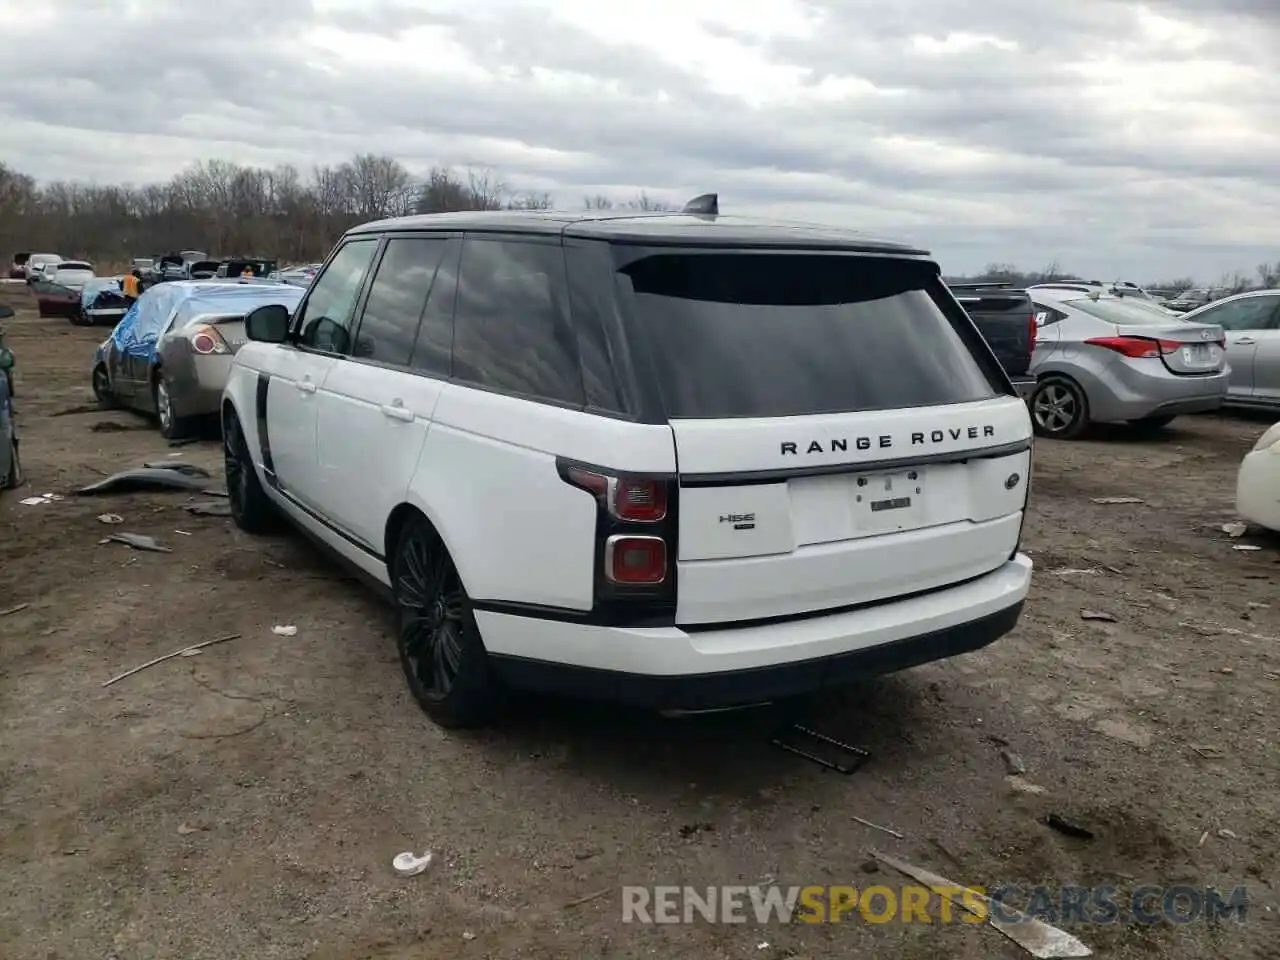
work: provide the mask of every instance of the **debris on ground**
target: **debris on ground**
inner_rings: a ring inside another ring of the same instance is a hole
[[[565,909],[573,908],[602,898],[614,892],[615,887],[609,887],[594,892],[567,902],[564,906]]]
[[[178,826],[177,831],[179,835],[185,836],[200,832],[201,827],[194,827],[184,823]]]
[[[1220,529],[1231,537],[1235,538],[1244,535],[1247,531],[1247,525],[1242,522],[1230,522],[1222,525]]]
[[[1049,571],[1051,575],[1058,576],[1093,575],[1100,573],[1100,570],[1096,568],[1062,568]]]
[[[473,932],[469,931],[464,931],[461,936],[463,940],[468,941],[474,940],[476,936]]]
[[[1218,830],[1217,834],[1220,838],[1229,839],[1238,839],[1237,835],[1229,829],[1224,828]]]
[[[1113,615],[1106,612],[1087,609],[1082,609],[1080,615],[1081,619],[1089,621],[1117,622],[1117,618]]]
[[[1002,749],[1000,752],[1000,756],[1005,766],[1007,774],[1014,775],[1020,775],[1026,773],[1026,766],[1022,759],[1018,754]]]
[[[872,822],[856,816],[851,816],[852,820],[867,827],[878,830],[899,839],[904,839],[904,834],[892,829]]]
[[[102,523],[112,525],[119,524],[124,522],[124,518],[117,514],[106,513],[97,516],[97,520]]]
[[[199,442],[200,437],[187,437],[169,440],[169,447],[176,447],[183,446]]]
[[[1032,795],[1042,795],[1047,792],[1045,788],[1026,779],[1020,775],[1010,775],[1005,778],[1012,789],[1017,792]]]
[[[1041,822],[1052,829],[1067,836],[1090,841],[1095,836],[1093,832],[1082,826],[1066,819],[1055,813],[1051,813],[1044,817]]]
[[[179,535],[186,537],[193,536],[190,532],[178,529],[174,529],[173,532],[174,534]]]
[[[770,739],[771,743],[779,748],[808,760],[824,768],[846,775],[850,775],[862,767],[870,759],[870,753],[863,749],[840,741],[798,724],[793,724]],[[854,758],[851,761],[842,762],[818,755],[809,751],[816,748],[812,744],[825,748],[827,752]],[[806,747],[799,746],[794,740],[800,740],[805,743]]]
[[[1100,497],[1092,498],[1092,502],[1096,504],[1105,505],[1134,504],[1141,504],[1146,502],[1140,498],[1124,496],[1114,496],[1112,497]]]
[[[1002,903],[999,910],[992,909],[992,900],[976,890],[964,887],[940,875],[871,849],[872,856],[906,876],[930,888],[938,895],[986,922],[1038,960],[1065,960],[1092,956],[1092,952],[1086,945],[1066,932],[1016,910],[1006,903]]]
[[[29,603],[23,603],[10,607],[0,611],[0,617],[11,615],[21,611],[29,607]]]
[[[24,505],[35,505],[56,502],[64,499],[61,495],[50,493],[45,493],[40,495],[26,498],[19,502]]]
[[[182,472],[174,469],[164,469],[143,467],[124,471],[112,475],[101,481],[78,490],[79,495],[94,495],[102,493],[173,489],[180,490],[202,490],[206,482],[204,478],[189,476]]]
[[[144,424],[130,425],[112,421],[103,421],[92,424],[90,428],[91,432],[125,432],[146,429]]]
[[[1252,552],[1261,550],[1261,547],[1255,545],[1241,544],[1236,544],[1233,549],[1240,551],[1245,551]]]
[[[99,543],[106,543],[115,542],[127,545],[134,549],[152,552],[171,553],[172,549],[160,544],[152,537],[130,533],[120,533],[111,535],[102,539]]]
[[[297,635],[299,629],[294,625],[276,625],[272,627],[272,633],[278,636],[287,637],[292,637]]]
[[[157,462],[147,462],[143,464],[144,469],[165,469],[177,471],[191,476],[210,477],[211,473],[206,469],[195,464],[171,461],[161,461]]]
[[[429,851],[420,857],[412,852],[403,852],[395,856],[392,864],[395,871],[400,877],[410,877],[418,875],[426,871],[433,859],[433,854]]]
[[[208,516],[231,516],[231,508],[229,503],[221,501],[214,500],[210,501],[202,501],[185,505],[184,509],[193,515]]]
[[[1189,748],[1205,759],[1221,759],[1225,757],[1225,753],[1221,748],[1210,745],[1196,745],[1192,744]]]
[[[164,661],[178,657],[191,655],[188,651],[199,651],[211,646],[238,639],[243,635],[236,633],[185,647],[147,662],[114,677],[104,682],[101,687],[106,687]]]

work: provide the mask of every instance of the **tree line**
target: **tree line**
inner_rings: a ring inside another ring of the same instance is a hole
[[[39,185],[34,177],[0,164],[0,251],[55,252],[105,265],[123,265],[133,257],[199,248],[213,255],[271,255],[286,263],[322,260],[338,237],[354,224],[401,215],[469,210],[548,209],[554,204],[550,192],[516,192],[493,169],[436,167],[417,177],[394,157],[362,153],[339,165],[320,165],[305,173],[290,164],[264,169],[217,159],[195,162],[166,182],[138,186],[59,181]],[[642,191],[629,198],[584,197],[580,205],[596,209],[664,210],[672,207]]]
[[[1226,291],[1226,295],[1243,292],[1252,289],[1264,289],[1280,287],[1280,259],[1272,263],[1265,262],[1258,265],[1252,275],[1240,270],[1225,272],[1215,281],[1199,281],[1189,276],[1153,280],[1139,284],[1146,289],[1178,292],[1197,286],[1207,286]],[[1133,279],[1122,277],[1088,277],[1062,270],[1056,262],[1037,270],[1027,271],[1007,263],[989,263],[982,272],[973,276],[954,276],[947,279],[957,282],[1006,282],[1018,287],[1041,283],[1072,281],[1080,282],[1093,281],[1104,283]]]
[[[304,173],[295,166],[253,167],[218,159],[194,162],[166,182],[138,186],[56,181],[41,185],[31,176],[0,163],[0,257],[6,251],[54,252],[89,259],[103,267],[124,265],[133,257],[200,248],[214,255],[271,255],[286,263],[322,260],[340,234],[355,224],[392,216],[468,210],[551,209],[555,200],[549,192],[518,192],[492,169],[436,167],[416,177],[401,162],[388,155],[362,154],[338,165],[319,165]],[[1056,262],[1031,272],[1006,263],[991,263],[977,276],[951,278],[970,281],[1005,281],[1018,285],[1052,281],[1091,279],[1063,271]],[[1235,293],[1253,287],[1280,287],[1280,262],[1260,264],[1252,274],[1240,270],[1222,275],[1213,285]],[[625,200],[599,195],[582,198],[580,205],[590,209],[665,210],[672,206],[641,192]],[[1143,284],[1152,289],[1182,290],[1198,284],[1189,276]]]

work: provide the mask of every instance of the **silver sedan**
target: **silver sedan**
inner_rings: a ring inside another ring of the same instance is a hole
[[[1126,421],[1142,427],[1163,428],[1178,415],[1219,409],[1226,397],[1229,376],[1224,332],[1220,327],[1187,321],[1123,298],[1063,287],[1034,287],[1029,290],[1036,313],[1037,339],[1030,371],[1037,383],[1029,398],[1034,427],[1040,436],[1069,439],[1080,436],[1091,422]]]
[[[1227,399],[1229,405],[1262,409],[1280,409],[1280,288],[1238,294],[1184,314],[1182,320],[1216,325],[1226,332],[1227,352],[1231,370]]]

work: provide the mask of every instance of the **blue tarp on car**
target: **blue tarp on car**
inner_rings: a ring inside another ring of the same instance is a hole
[[[96,278],[86,281],[81,291],[81,308],[86,311],[93,308],[95,300],[99,294],[106,293],[117,295],[122,295],[122,277],[110,277],[108,278]]]
[[[146,289],[115,327],[110,338],[121,353],[154,362],[157,342],[181,311],[188,317],[194,315],[185,310],[188,302],[199,299],[199,313],[247,313],[261,305],[278,304],[294,309],[305,291],[293,286],[257,283],[175,281]]]

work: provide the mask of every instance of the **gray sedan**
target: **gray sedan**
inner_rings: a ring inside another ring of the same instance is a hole
[[[1205,306],[1184,315],[1183,320],[1216,325],[1225,331],[1227,339],[1227,352],[1231,370],[1227,399],[1229,405],[1262,409],[1280,409],[1280,288],[1242,293]]]
[[[1038,435],[1069,440],[1081,435],[1091,422],[1126,421],[1142,427],[1162,428],[1180,414],[1217,410],[1226,399],[1229,374],[1224,332],[1220,327],[1187,321],[1184,317],[1172,317],[1128,299],[1063,288],[1036,287],[1029,290],[1036,311],[1037,341],[1030,370],[1037,382],[1028,402]]]

